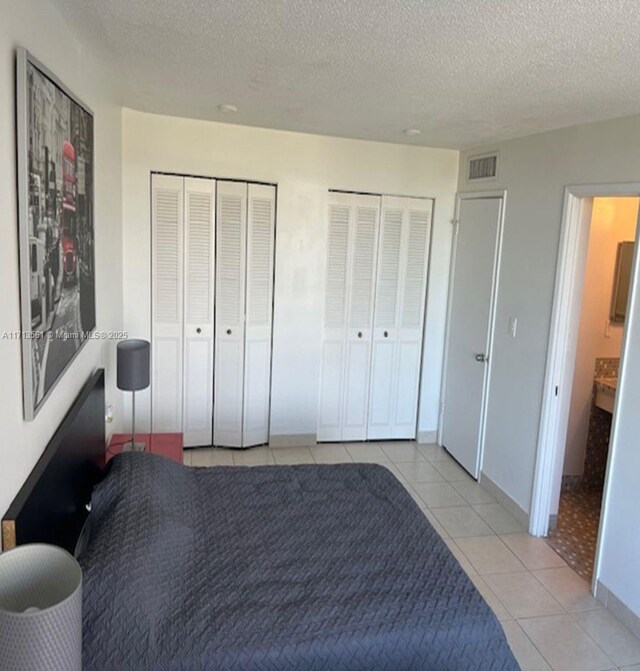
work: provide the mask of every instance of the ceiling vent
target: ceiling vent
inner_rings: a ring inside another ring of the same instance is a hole
[[[467,180],[470,182],[482,180],[494,180],[497,178],[498,166],[498,153],[493,153],[480,156],[470,157],[468,161],[468,167]]]

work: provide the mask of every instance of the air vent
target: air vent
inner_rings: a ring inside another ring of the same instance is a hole
[[[487,155],[472,157],[469,159],[468,166],[468,181],[472,181],[496,179],[498,167],[498,155],[496,153]]]

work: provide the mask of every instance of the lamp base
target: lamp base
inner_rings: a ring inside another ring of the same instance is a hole
[[[123,445],[122,452],[145,452],[145,443],[142,443],[129,441]]]

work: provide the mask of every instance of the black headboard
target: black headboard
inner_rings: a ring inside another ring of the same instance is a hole
[[[104,369],[98,369],[89,379],[76,399],[23,486],[2,520],[3,549],[7,550],[18,545],[33,542],[43,542],[58,545],[73,553],[80,534],[87,518],[92,489],[101,477],[105,456],[105,412]]]

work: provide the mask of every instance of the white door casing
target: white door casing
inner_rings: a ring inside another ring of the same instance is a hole
[[[184,178],[184,227],[185,231],[184,304],[184,382],[183,405],[183,438],[185,447],[210,445],[212,440],[213,372],[213,351],[214,268],[215,250],[215,181],[210,179]]]
[[[504,196],[487,197],[480,194],[459,197],[450,283],[449,310],[447,330],[447,346],[443,379],[443,401],[440,442],[474,478],[479,478],[484,431],[485,409],[489,375],[494,310]]]
[[[152,175],[152,369],[151,390],[152,412],[152,432],[182,432],[183,384],[183,240],[184,234],[183,177],[163,175]]]

